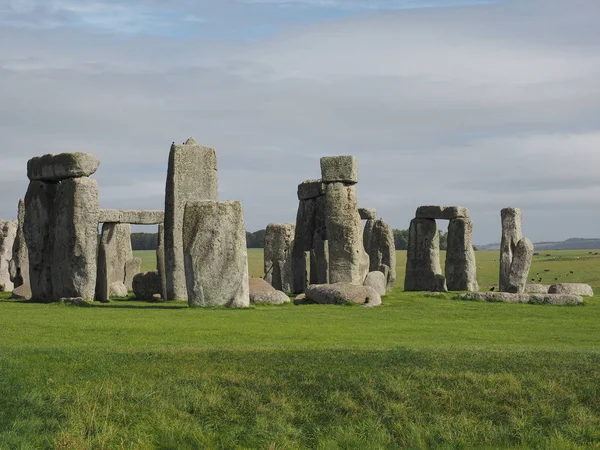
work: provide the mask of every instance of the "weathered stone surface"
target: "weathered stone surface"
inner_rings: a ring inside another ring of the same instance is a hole
[[[32,298],[31,288],[29,284],[23,284],[13,290],[11,298],[18,299],[20,299],[31,300]]]
[[[111,282],[109,289],[109,296],[112,297],[126,297],[128,296],[128,292],[127,288],[123,282],[121,281],[116,281],[112,283]]]
[[[0,220],[0,291],[5,292],[13,291],[14,285],[11,279],[9,267],[9,262],[12,258],[12,253],[18,228],[18,222],[14,221]]]
[[[517,245],[522,238],[522,221],[521,210],[517,208],[505,208],[501,210],[502,232],[502,236],[500,252],[499,291],[507,291],[509,284],[509,279],[513,258],[513,254],[516,249]]]
[[[54,182],[72,178],[83,177],[89,176],[96,172],[100,164],[100,160],[91,154],[78,152],[72,153],[48,154],[30,159],[27,163],[27,176],[32,181],[49,181]]]
[[[583,296],[594,296],[593,290],[591,286],[587,284],[577,283],[563,283],[559,284],[555,284],[550,286],[547,293],[562,294],[569,294]]]
[[[445,265],[445,274],[448,291],[478,291],[479,289],[476,274],[476,265],[475,254],[472,242],[472,232],[473,226],[470,219],[451,219],[449,223],[447,249]]]
[[[53,228],[54,238],[52,253],[52,266],[51,270],[53,298],[72,297],[81,297],[85,300],[93,300],[96,286],[98,235],[98,185],[95,179],[84,177],[65,180],[59,183],[54,204],[55,211]]]
[[[326,203],[325,197],[321,196],[316,199],[315,204],[315,212],[314,231],[310,253],[310,284],[329,284],[329,244],[327,236],[326,213],[325,209]]]
[[[415,218],[422,219],[430,219],[449,220],[463,218],[469,218],[469,212],[467,208],[459,206],[439,206],[427,205],[425,206],[421,206],[417,208]]]
[[[524,290],[525,293],[530,293],[545,294],[549,293],[550,285],[536,284],[526,284]]]
[[[218,191],[217,168],[217,158],[216,151],[212,148],[201,146],[191,137],[184,145],[173,144],[170,151],[165,196],[165,258],[167,293],[168,300],[186,300],[188,293],[186,286],[186,280],[183,250],[182,231],[185,206],[188,201],[211,200],[217,200]]]
[[[29,286],[29,262],[28,251],[23,230],[25,213],[25,205],[23,200],[19,200],[18,207],[18,225],[15,239],[12,250],[12,258],[9,264],[10,279],[13,283],[15,288],[25,284]]]
[[[133,258],[131,242],[131,226],[126,223],[108,223],[103,223],[101,233],[98,249],[98,254],[96,288],[96,300],[103,302],[109,301],[110,294],[110,287],[116,282],[124,283],[125,279],[125,266],[128,261]]]
[[[367,307],[379,306],[381,303],[381,297],[371,286],[359,286],[348,283],[342,282],[328,285],[312,285],[308,286],[305,293],[306,299],[310,302],[321,304],[337,304],[354,303],[361,304]]]
[[[161,288],[160,276],[159,276],[157,271],[150,271],[148,272],[138,273],[133,278],[133,289],[136,299],[141,300],[152,301],[155,294],[160,294]]]
[[[526,238],[522,238],[518,243],[514,251],[506,292],[513,293],[522,293],[525,289],[533,256],[534,248],[530,240]]]
[[[373,220],[369,219],[366,224],[363,236],[365,249],[369,256],[370,266],[370,271],[382,271],[386,276],[386,290],[391,291],[395,285],[396,279],[396,254],[394,237],[392,228],[382,219]]]
[[[324,157],[320,159],[321,173],[322,177],[321,178],[324,183],[340,182],[350,184],[355,184],[359,181],[358,172],[358,161],[354,156],[348,155],[344,155],[342,156]]]
[[[124,283],[129,292],[133,290],[133,280],[135,276],[141,272],[141,257],[133,257],[125,263],[125,276]]]
[[[210,306],[247,307],[249,302],[248,261],[246,243],[246,234],[241,203],[236,201],[219,202],[215,201],[187,202],[185,209],[183,228],[183,247],[185,259],[185,270],[188,295],[188,305],[193,306]]]
[[[136,224],[146,225],[161,224],[164,222],[164,211],[156,210],[124,210],[104,209],[100,209],[98,221],[100,223],[113,223]]]
[[[359,214],[362,220],[375,220],[377,217],[376,209],[372,208],[359,208]]]
[[[163,300],[167,298],[166,283],[165,251],[164,248],[164,225],[159,223],[158,230],[158,240],[156,253],[157,265],[157,270],[161,279],[161,296]]]
[[[303,293],[310,279],[306,279],[306,273],[311,269],[305,267],[305,257],[304,253],[312,250],[315,230],[316,206],[316,199],[300,200],[297,214],[294,241],[292,248],[293,293]]]
[[[64,304],[68,306],[86,307],[90,307],[92,306],[92,302],[86,300],[81,297],[63,297],[58,300],[58,302]]]
[[[292,262],[292,249],[295,232],[295,225],[290,223],[272,224],[267,225],[265,234],[264,249],[264,266],[265,280],[271,284],[277,290],[291,293],[293,285]]]
[[[320,196],[324,195],[324,191],[325,187],[322,180],[306,180],[298,185],[297,194],[299,200],[306,200],[316,198]]]
[[[370,286],[381,296],[385,295],[387,290],[387,281],[383,272],[377,271],[371,271],[367,276],[364,283],[364,286]]]
[[[460,298],[467,300],[482,300],[492,302],[500,302],[523,303],[538,304],[561,305],[576,305],[584,303],[582,296],[563,294],[538,294],[518,293],[496,292],[475,292],[471,293],[462,294]]]
[[[312,304],[306,299],[306,295],[303,293],[296,296],[293,301],[294,305],[297,305]]]
[[[29,258],[29,275],[32,298],[38,301],[51,301],[53,297],[51,269],[52,265],[54,232],[54,202],[58,185],[39,181],[30,181],[25,198],[24,232]]]
[[[358,213],[356,190],[354,186],[347,186],[342,183],[329,183],[326,188],[325,203],[325,214],[329,253],[329,278],[331,283],[345,282],[362,285],[369,271],[369,257],[365,250],[363,242],[363,231],[362,222]]]
[[[441,269],[439,253],[439,235],[437,226],[434,219],[413,219],[410,225],[404,288],[407,291],[431,291],[446,292],[447,290],[445,279],[442,274]]]
[[[270,284],[262,278],[250,277],[249,280],[249,292],[251,296],[253,293],[264,292],[274,292],[276,289]]]
[[[284,292],[277,290],[270,292],[256,292],[250,294],[250,303],[257,304],[255,303],[264,304],[270,304],[277,305],[286,303],[290,303],[290,299]]]

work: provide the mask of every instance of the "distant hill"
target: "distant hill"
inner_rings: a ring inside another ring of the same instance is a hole
[[[596,249],[600,249],[600,239],[594,238],[589,239],[583,238],[571,238],[561,242],[540,242],[534,243],[534,250],[577,250]],[[476,246],[480,250],[500,250],[500,243],[492,243],[494,244],[480,245]]]

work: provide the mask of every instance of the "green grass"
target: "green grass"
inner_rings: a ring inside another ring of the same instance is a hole
[[[600,444],[600,299],[590,298],[582,308],[456,301],[451,293],[435,298],[396,289],[378,309],[326,305],[264,306],[244,310],[190,309],[183,302],[151,303],[117,300],[89,308],[34,304],[5,300],[0,304],[0,448],[358,448],[598,448]],[[585,281],[600,289],[600,258],[584,252],[547,252],[558,258],[537,257],[531,272],[549,269],[548,276],[573,272],[568,281]],[[484,288],[497,282],[497,252],[478,252],[479,281]],[[252,275],[262,275],[262,251],[249,250],[249,269]],[[403,282],[405,252],[399,252],[399,287]]]

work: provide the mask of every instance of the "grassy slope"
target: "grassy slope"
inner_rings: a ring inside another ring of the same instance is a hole
[[[600,443],[600,299],[589,299],[585,307],[555,307],[455,301],[451,295],[436,298],[394,290],[381,308],[370,310],[358,307],[310,306],[257,307],[249,310],[190,310],[181,301],[156,305],[122,300],[87,308],[0,301],[0,447],[125,448],[381,448],[446,446],[468,448],[476,446],[586,448]],[[538,258],[531,270],[549,277],[574,271],[568,281],[586,281],[600,289],[600,257],[587,258],[587,252],[550,252],[558,259]],[[481,286],[493,285],[497,277],[497,252],[477,252]],[[261,275],[262,252],[250,249],[250,273]],[[403,274],[405,254],[399,253],[399,275]]]

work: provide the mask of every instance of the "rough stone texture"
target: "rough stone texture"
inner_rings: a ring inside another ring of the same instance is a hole
[[[30,181],[25,198],[25,211],[23,229],[29,256],[29,275],[32,298],[38,301],[51,301],[53,297],[51,268],[52,264],[54,233],[53,229],[54,223],[54,202],[58,185],[39,181]]]
[[[294,239],[292,250],[292,266],[293,280],[292,293],[303,293],[309,281],[306,277],[306,273],[311,268],[306,268],[305,256],[304,253],[312,250],[315,230],[316,206],[316,199],[300,200],[297,214]]]
[[[563,294],[538,294],[518,293],[496,292],[475,292],[471,293],[462,294],[460,298],[467,300],[482,300],[492,302],[501,302],[522,303],[539,304],[562,305],[576,305],[584,303],[582,296]]]
[[[124,283],[125,279],[125,265],[133,256],[131,241],[131,226],[128,224],[103,222],[98,250],[97,272],[96,287],[96,300],[103,302],[108,302],[110,295],[110,288],[114,282]]]
[[[445,279],[442,274],[441,270],[439,250],[439,235],[437,226],[434,219],[413,219],[410,225],[404,288],[407,291],[431,291],[446,292],[447,290]]]
[[[129,292],[133,290],[133,280],[136,275],[141,272],[141,257],[133,257],[125,263],[125,276],[124,283]]]
[[[354,156],[348,155],[340,156],[324,157],[320,159],[321,172],[321,178],[324,183],[340,182],[350,184],[355,184],[359,181],[358,172],[358,161]]]
[[[560,294],[567,294],[583,296],[588,296],[593,297],[594,293],[592,288],[589,284],[575,283],[564,283],[560,284],[555,284],[550,286],[547,293]]]
[[[415,218],[422,219],[430,219],[449,220],[463,218],[469,218],[469,212],[467,208],[459,206],[439,206],[427,205],[425,206],[421,206],[417,208]]]
[[[501,210],[502,232],[502,237],[500,249],[500,258],[499,291],[507,291],[509,284],[509,279],[513,258],[513,254],[516,249],[517,245],[522,238],[522,221],[521,210],[517,208],[505,208]]]
[[[470,219],[451,219],[449,223],[447,249],[445,265],[445,274],[448,291],[469,291],[473,292],[479,290],[476,274],[476,261],[472,243],[472,232],[473,226]]]
[[[325,186],[321,180],[307,180],[298,185],[297,194],[299,200],[306,200],[318,197],[324,195]]]
[[[343,282],[326,285],[312,285],[306,288],[306,300],[313,303],[322,304],[338,304],[353,303],[362,304],[367,307],[379,306],[381,303],[381,297],[371,286],[359,286],[352,284]]]
[[[156,210],[122,210],[100,209],[98,221],[101,223],[114,223],[137,224],[145,225],[162,224],[164,221],[164,211]]]
[[[29,261],[27,245],[25,239],[23,227],[24,225],[25,205],[23,200],[19,200],[18,207],[18,226],[15,239],[12,250],[12,258],[9,264],[10,279],[13,283],[15,288],[25,284],[29,286]]]
[[[513,293],[523,293],[526,285],[532,260],[534,251],[534,247],[530,240],[526,238],[522,238],[517,245],[514,251],[506,292]]]
[[[250,303],[272,304],[277,305],[286,303],[290,303],[290,299],[284,292],[277,290],[270,292],[256,292],[250,294]]]
[[[136,299],[141,300],[152,301],[154,295],[159,294],[160,296],[161,286],[160,278],[157,271],[148,271],[150,272],[138,273],[133,278],[133,289]]]
[[[376,209],[372,208],[359,208],[359,214],[362,220],[373,220],[377,218],[377,216]]]
[[[27,176],[32,181],[47,181],[54,182],[72,178],[83,177],[89,176],[96,172],[100,164],[100,160],[91,154],[79,152],[73,153],[48,154],[30,159],[27,163]]]
[[[184,145],[172,145],[170,150],[165,197],[165,215],[164,219],[165,231],[165,257],[167,296],[167,300],[186,300],[188,293],[186,286],[186,279],[183,250],[182,231],[185,206],[188,201],[211,200],[217,200],[218,191],[217,168],[217,158],[216,151],[212,148],[201,146],[191,137]]]
[[[85,300],[81,297],[63,297],[58,300],[59,302],[68,306],[87,307],[91,307],[92,303],[89,301]]]
[[[264,292],[274,292],[276,289],[270,284],[262,278],[250,277],[249,280],[249,292],[251,296],[253,293]]]
[[[116,281],[112,283],[111,282],[109,289],[109,296],[112,297],[126,297],[128,296],[128,292],[127,288],[123,282],[121,281]]]
[[[11,279],[9,267],[9,262],[12,258],[12,254],[18,227],[18,221],[12,221],[0,220],[0,291],[5,292],[13,291],[14,285]]]
[[[185,260],[185,271],[188,294],[188,305],[193,306],[210,306],[249,307],[248,261],[246,243],[246,234],[241,203],[236,201],[219,202],[215,201],[201,201],[199,202],[188,202],[185,208],[183,228],[183,245]]]
[[[264,266],[265,280],[271,284],[277,290],[291,293],[293,284],[292,267],[292,248],[295,232],[295,225],[290,223],[282,223],[278,224],[269,224],[266,228],[264,246]]]
[[[329,284],[329,244],[327,235],[326,214],[325,208],[327,199],[323,196],[317,198],[315,204],[315,214],[314,231],[310,256],[310,284]]]
[[[391,291],[395,285],[396,279],[396,254],[394,237],[392,228],[382,219],[373,220],[369,219],[366,224],[363,236],[365,249],[369,256],[370,266],[370,272],[377,271],[383,272],[386,276],[386,290]]]
[[[363,227],[358,211],[356,190],[354,186],[347,186],[342,183],[331,183],[327,185],[325,199],[325,213],[329,252],[329,279],[331,283],[345,282],[362,285],[369,271],[369,257],[365,250],[363,242]]]
[[[370,286],[381,296],[385,295],[387,290],[387,281],[385,276],[383,272],[377,271],[373,271],[368,274],[365,280],[364,286]]]
[[[54,204],[55,211],[53,228],[54,238],[52,253],[52,266],[51,270],[53,295],[54,299],[65,297],[81,297],[85,300],[94,300],[97,270],[98,226],[98,185],[95,179],[83,177],[64,180],[59,183]]]
[[[306,295],[303,293],[296,296],[293,301],[294,305],[300,305],[309,304],[312,302],[310,302],[306,299]]]
[[[158,240],[156,252],[157,266],[157,270],[161,279],[161,295],[162,299],[167,299],[166,282],[165,252],[164,249],[164,225],[159,223],[158,230]]]
[[[20,299],[31,300],[32,298],[31,288],[29,284],[23,284],[13,290],[11,298],[18,299]]]
[[[526,284],[524,290],[525,293],[530,293],[545,294],[549,293],[550,285],[536,284]]]

